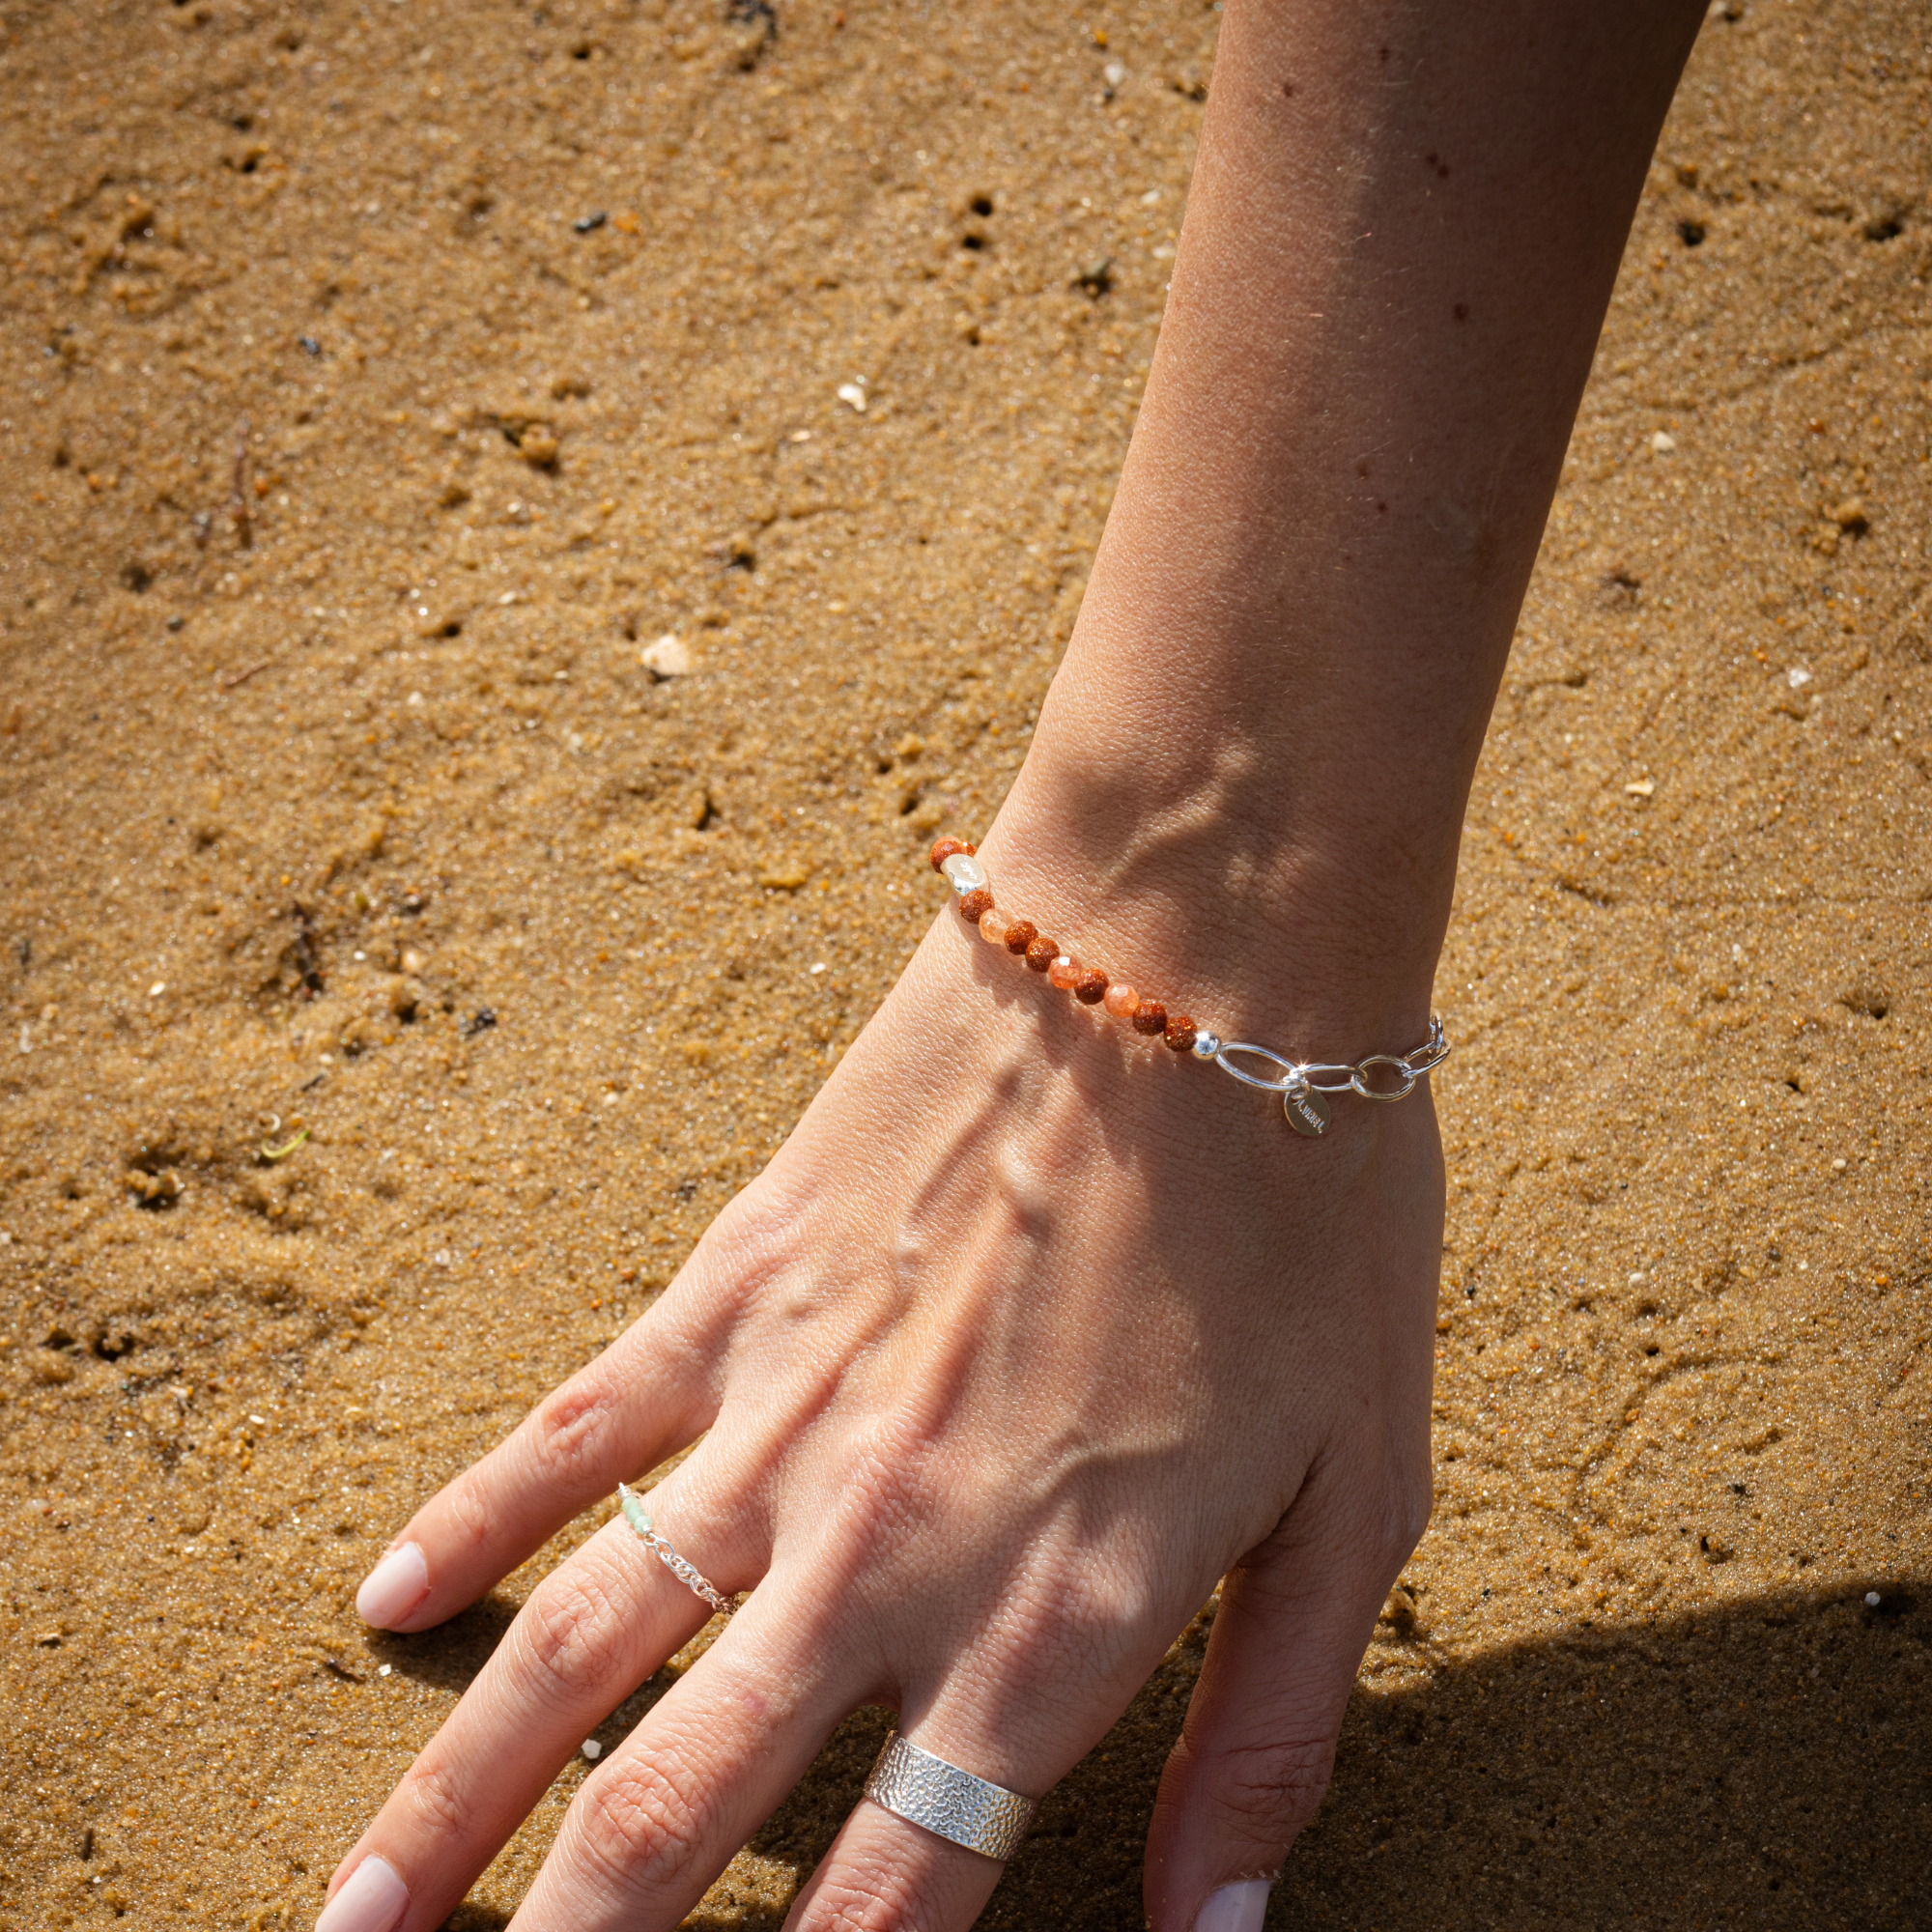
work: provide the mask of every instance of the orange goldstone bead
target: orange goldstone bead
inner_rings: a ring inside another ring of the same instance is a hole
[[[1164,1006],[1156,1001],[1142,1001],[1134,1010],[1131,1017],[1134,1029],[1142,1035],[1152,1036],[1163,1034],[1167,1024],[1167,1015]]]
[[[1030,921],[1020,920],[1008,927],[1005,937],[1005,944],[1009,952],[1018,955],[1025,955],[1039,936],[1037,928]]]
[[[932,867],[936,872],[941,869],[947,858],[957,855],[974,856],[975,846],[955,837],[949,836],[941,838],[934,842],[929,855]]]
[[[1037,936],[1028,945],[1025,955],[1027,967],[1036,972],[1047,974],[1060,955],[1057,942],[1044,936]]]
[[[1166,1044],[1177,1052],[1187,1052],[1194,1045],[1197,1035],[1197,1027],[1191,1017],[1183,1014],[1177,1014],[1167,1019],[1163,1035]]]
[[[1098,1004],[1106,994],[1110,983],[1107,975],[1099,969],[1089,967],[1079,971],[1072,989],[1077,1000],[1088,1006]]]
[[[1103,1003],[1106,1011],[1115,1018],[1131,1019],[1138,1007],[1138,996],[1134,988],[1122,982],[1116,982],[1106,989]]]
[[[1006,916],[996,905],[983,913],[979,922],[979,928],[982,938],[995,945],[1004,945],[1007,936],[1008,924]]]
[[[982,887],[963,895],[958,901],[959,914],[969,922],[976,924],[995,907],[992,893]]]
[[[1063,954],[1056,957],[1050,964],[1047,970],[1050,983],[1057,989],[1071,992],[1080,978],[1083,970],[1077,961],[1066,955]]]

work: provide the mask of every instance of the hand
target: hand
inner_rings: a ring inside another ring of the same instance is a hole
[[[1158,1932],[1187,1932],[1218,1888],[1268,1878],[1322,1794],[1345,1702],[1380,1605],[1427,1519],[1429,1394],[1442,1206],[1440,1149],[1426,1087],[1397,1106],[1341,1098],[1325,1139],[1293,1135],[1274,1102],[1062,995],[958,919],[950,899],[904,976],[764,1175],[730,1205],[650,1312],[410,1521],[361,1599],[374,1622],[420,1631],[471,1603],[573,1517],[701,1435],[703,1442],[647,1499],[662,1534],[722,1590],[753,1593],[710,1649],[585,1780],[517,1922],[526,1932],[674,1926],[859,1704],[895,1704],[906,1735],[954,1764],[1027,1795],[1040,1796],[1102,1737],[1224,1574],[1230,1573],[1186,1726],[1163,1783],[1149,1853],[1148,1910]],[[335,1874],[327,1932],[429,1932],[452,1909],[586,1735],[710,1614],[615,1517],[531,1594],[500,1647]],[[796,1902],[788,1925],[968,1926],[997,1882],[998,1864],[863,1802]],[[1260,1925],[1260,1889],[1223,1899],[1227,1926]]]
[[[1099,1739],[1221,1575],[1232,1572],[1152,1830],[1147,1897],[1156,1932],[1254,1932],[1265,1879],[1321,1796],[1345,1699],[1378,1606],[1428,1514],[1427,1421],[1443,1177],[1428,1093],[1386,1108],[1344,1099],[1325,1139],[1297,1140],[1266,1101],[1051,994],[948,913],[771,1167],[713,1226],[675,1283],[625,1337],[414,1518],[364,1591],[374,1620],[418,1630],[452,1614],[625,1479],[705,1437],[649,1499],[664,1535],[717,1584],[753,1595],[702,1659],[585,1781],[518,1922],[531,1932],[674,1925],[855,1704],[895,1702],[908,1736],[966,1771],[1037,1796]],[[1450,904],[1463,802],[1648,156],[1702,5],[1347,8],[1231,3],[1153,371],[1078,626],[987,860],[1021,885],[1010,904],[1095,940],[1094,956],[1310,1058],[1351,1059],[1414,1043]],[[428,1932],[455,1903],[586,1732],[699,1626],[706,1609],[615,1520],[533,1592],[504,1644],[342,1866],[327,1932]],[[996,1881],[992,1862],[862,1803],[793,1909],[792,1925],[964,1927]]]

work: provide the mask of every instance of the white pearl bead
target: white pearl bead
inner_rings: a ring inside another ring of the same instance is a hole
[[[989,876],[985,867],[976,856],[956,852],[942,863],[941,870],[952,884],[955,893],[962,896],[974,891],[986,888],[989,884]]]

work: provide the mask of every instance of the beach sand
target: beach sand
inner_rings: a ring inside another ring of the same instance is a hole
[[[0,1617],[6,1673],[0,1926],[306,1926],[332,1866],[582,1521],[476,1610],[421,1637],[371,1635],[350,1607],[355,1583],[410,1511],[633,1319],[784,1134],[936,912],[924,843],[984,827],[1010,779],[1077,607],[1157,330],[1218,17],[1200,4],[958,7],[310,0],[14,1],[0,14]],[[1714,10],[1659,150],[1475,789],[1438,1000],[1459,1049],[1436,1082],[1450,1157],[1432,1527],[1377,1631],[1323,1812],[1290,1859],[1271,1927],[1925,1926],[1932,1839],[1932,62],[1921,6],[1752,0]],[[1202,1621],[1102,1747],[1053,1794],[981,1922],[1002,1928],[1137,1928],[1143,1824],[1201,1652]],[[887,1718],[865,1712],[690,1922],[770,1928],[846,1810]],[[577,1761],[451,1923],[504,1925],[586,1766]],[[598,1733],[607,1746],[672,1680],[662,1672]]]

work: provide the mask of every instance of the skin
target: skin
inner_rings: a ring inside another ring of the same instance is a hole
[[[1428,1413],[1444,1179],[1428,1088],[1386,1107],[1341,1095],[1326,1138],[1295,1138],[1274,1103],[1052,991],[948,910],[768,1171],[724,1211],[654,1308],[399,1533],[424,1552],[428,1591],[394,1626],[426,1629],[475,1600],[573,1517],[702,1434],[703,1443],[648,1499],[662,1532],[723,1589],[754,1592],[704,1657],[588,1776],[515,1924],[525,1932],[674,1926],[856,1705],[893,1703],[914,1741],[983,1777],[1038,1796],[1097,1742],[1223,1576],[1222,1608],[1149,1841],[1147,1909],[1156,1932],[1186,1932],[1217,1887],[1272,1874],[1323,1794],[1344,1706],[1380,1605],[1429,1516]],[[1425,1037],[1466,791],[1644,169],[1701,6],[1230,0],[1159,355],[1079,625],[1015,788],[981,847],[1003,906],[1219,1032],[1323,1062],[1416,1047]],[[332,1892],[373,1853],[402,1875],[407,1932],[438,1926],[587,1734],[709,1614],[614,1520],[533,1592],[501,1647],[337,1871]],[[966,1927],[998,1880],[996,1863],[862,1803],[791,1911],[790,1927]]]

